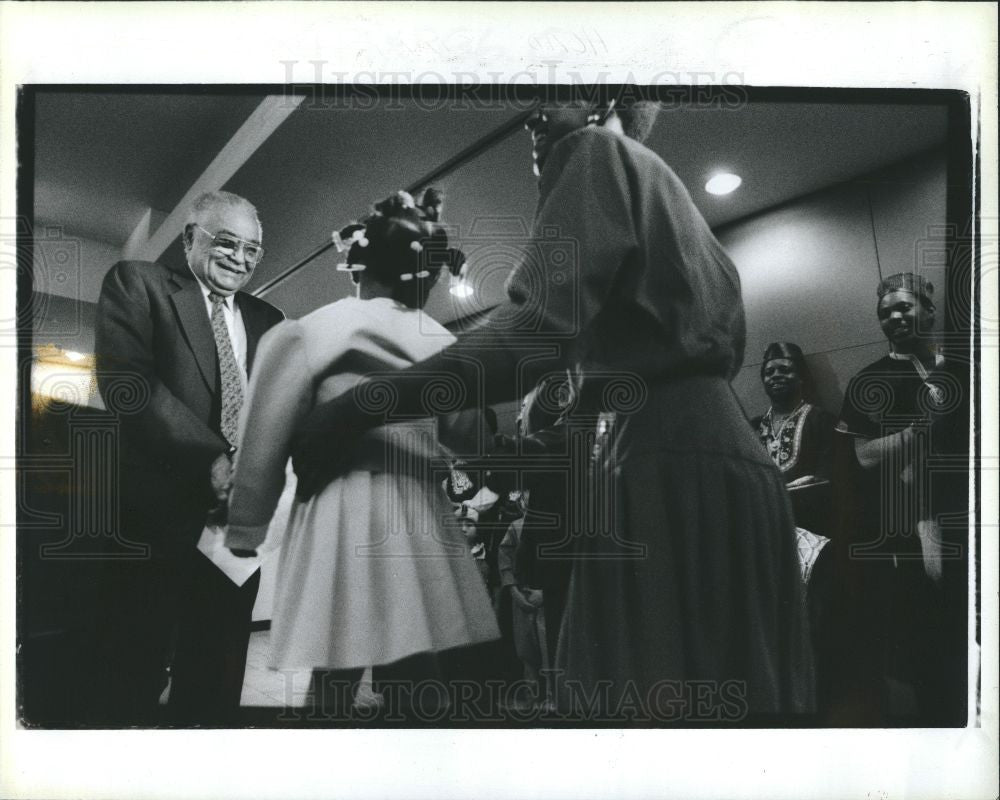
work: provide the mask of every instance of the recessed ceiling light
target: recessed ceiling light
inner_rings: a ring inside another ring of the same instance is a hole
[[[711,178],[705,185],[705,190],[712,194],[719,195],[729,194],[741,185],[742,181],[740,176],[730,173],[719,173]]]
[[[451,294],[457,297],[464,298],[471,296],[474,292],[473,288],[463,280],[451,286],[449,290]]]
[[[80,361],[86,358],[85,354],[76,351],[68,350],[63,352],[67,358],[72,361]]]

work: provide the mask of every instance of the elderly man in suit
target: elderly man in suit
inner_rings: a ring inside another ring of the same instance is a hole
[[[120,413],[119,538],[144,545],[145,558],[107,559],[102,594],[99,676],[95,680],[97,713],[104,723],[143,724],[155,721],[169,662],[171,679],[169,704],[174,722],[220,724],[232,720],[240,701],[252,611],[259,582],[259,571],[240,587],[233,583],[196,548],[210,510],[226,501],[237,442],[238,417],[257,345],[266,331],[284,318],[280,310],[242,290],[263,254],[261,226],[254,206],[242,197],[221,191],[204,194],[194,202],[182,235],[188,264],[179,268],[143,261],[119,261],[107,274],[100,294],[96,336],[99,387],[107,402],[115,380],[124,375],[136,381],[144,395],[139,410]]]

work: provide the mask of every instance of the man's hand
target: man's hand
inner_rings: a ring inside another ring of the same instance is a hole
[[[228,454],[220,454],[211,465],[210,476],[213,493],[220,504],[226,502],[232,485],[233,471],[233,466]]]

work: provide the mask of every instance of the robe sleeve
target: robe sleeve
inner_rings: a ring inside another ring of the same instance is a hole
[[[261,342],[256,358],[254,370],[241,416],[240,435],[241,446],[236,457],[234,481],[229,500],[229,524],[225,545],[232,548],[255,549],[263,542],[285,485],[286,467],[290,454],[290,443],[295,426],[312,406],[314,397],[313,380],[301,327],[298,322],[283,322],[271,330]]]

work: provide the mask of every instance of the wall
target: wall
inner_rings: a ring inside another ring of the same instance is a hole
[[[944,266],[933,262],[935,226],[943,226],[946,219],[946,155],[934,151],[880,172],[837,186],[728,226],[716,234],[736,264],[742,280],[748,331],[745,364],[732,384],[750,417],[769,407],[759,379],[760,360],[767,343],[779,340],[792,341],[803,347],[817,382],[820,402],[831,411],[838,414],[847,381],[858,369],[887,353],[887,345],[876,320],[876,287],[880,277],[907,270],[923,274],[936,286],[936,307],[944,309]],[[940,312],[935,325],[939,330],[943,321]]]

